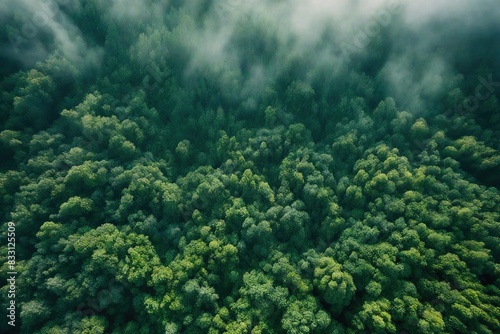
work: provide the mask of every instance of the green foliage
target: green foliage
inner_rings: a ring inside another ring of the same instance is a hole
[[[352,277],[347,273],[343,273],[340,265],[331,258],[327,257],[323,257],[313,261],[316,268],[314,270],[314,279],[313,283],[320,293],[324,301],[331,305],[331,310],[334,315],[340,314],[343,308],[351,303],[351,301],[356,289]]]
[[[56,1],[51,33],[41,28],[32,51],[59,48],[34,65],[18,69],[8,61],[0,79],[0,212],[3,238],[7,238],[9,220],[16,223],[16,283],[17,329],[22,333],[298,333],[500,333],[500,213],[498,127],[498,101],[497,82],[485,87],[484,78],[495,78],[495,63],[487,56],[484,68],[474,69],[472,54],[457,60],[445,71],[419,54],[408,57],[395,39],[407,40],[400,30],[405,15],[396,17],[350,62],[337,54],[343,29],[318,30],[322,22],[312,26],[295,22],[295,14],[278,18],[256,6],[223,2],[190,3],[181,1],[149,0],[136,7],[131,1]],[[474,113],[454,110],[474,101],[467,93],[476,89],[479,74],[483,97]],[[8,272],[8,243],[2,243],[0,255],[2,273]],[[13,25],[23,14],[6,21],[6,33],[18,31]],[[308,26],[307,42],[296,33]],[[0,293],[7,296],[9,286],[4,278]],[[416,82],[411,90],[393,83]],[[478,39],[489,51],[496,43]],[[408,62],[412,73],[398,71]],[[456,57],[454,49],[440,59]],[[3,321],[0,332],[11,330]],[[439,33],[441,24],[429,25]],[[63,32],[75,37],[73,45]],[[270,7],[290,9],[282,3]],[[465,73],[452,76],[452,68]]]

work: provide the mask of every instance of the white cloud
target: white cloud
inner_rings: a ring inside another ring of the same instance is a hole
[[[10,7],[5,16],[16,17],[20,18],[14,28],[14,33],[10,35],[11,45],[4,46],[3,51],[8,57],[15,58],[28,66],[32,65],[36,61],[42,60],[52,52],[56,51],[68,58],[73,64],[80,67],[91,64],[94,65],[99,64],[103,55],[101,48],[88,46],[82,33],[78,27],[74,24],[68,18],[63,12],[59,10],[58,3],[53,0],[36,1],[26,0],[20,0]],[[46,39],[47,35],[53,37],[53,41],[50,45]]]

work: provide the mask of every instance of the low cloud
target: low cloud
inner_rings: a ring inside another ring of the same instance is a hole
[[[210,13],[195,31],[190,31],[185,43],[191,54],[188,72],[204,69],[224,68],[236,75],[242,84],[241,94],[259,94],[271,82],[284,72],[292,59],[312,59],[302,71],[307,74],[305,80],[315,73],[327,72],[332,76],[349,71],[350,67],[357,66],[356,60],[368,55],[374,50],[370,47],[380,38],[388,38],[385,61],[380,68],[378,79],[387,86],[386,94],[395,97],[399,103],[417,114],[430,108],[422,100],[431,101],[433,96],[438,96],[446,90],[447,84],[446,80],[456,72],[456,59],[464,56],[457,47],[449,49],[441,47],[443,43],[451,46],[472,41],[474,36],[496,28],[500,19],[500,7],[494,0],[476,1],[427,0],[416,2],[393,0],[352,1],[290,0],[276,1],[260,0],[249,2],[234,0],[221,0],[213,6]],[[238,40],[238,35],[243,24],[247,33],[260,25],[266,28],[260,32],[260,42],[249,46]],[[274,43],[271,56],[266,54],[267,50],[259,45],[264,39]],[[191,10],[199,10],[200,6],[191,3]]]
[[[61,0],[57,1],[51,0],[37,1],[21,0],[11,5],[3,14],[3,17],[14,21],[7,33],[9,44],[2,47],[3,56],[16,60],[26,66],[32,66],[34,62],[43,60],[50,54],[54,52],[61,54],[69,60],[76,66],[83,67],[90,65],[98,65],[103,57],[102,48],[89,46],[79,28],[60,10],[60,6],[66,4],[69,0]]]
[[[97,8],[107,20],[114,20],[127,28],[133,26],[128,32],[143,32],[147,37],[159,32],[163,36],[158,40],[178,43],[185,51],[186,59],[180,60],[186,77],[198,77],[201,73],[216,78],[222,94],[238,100],[257,99],[278,79],[292,69],[302,81],[311,82],[318,76],[329,76],[332,81],[359,66],[375,52],[381,53],[380,60],[370,75],[377,78],[377,84],[385,89],[384,94],[395,97],[400,105],[417,114],[431,109],[432,97],[438,97],[446,91],[448,79],[460,71],[460,67],[476,65],[486,53],[489,63],[497,63],[496,71],[500,71],[500,60],[497,43],[491,43],[491,50],[474,50],[475,40],[480,37],[499,42],[500,28],[500,7],[497,0],[425,0],[421,1],[385,0],[360,1],[356,0],[265,0],[245,1],[241,0],[187,1],[182,5],[182,12],[192,19],[179,19],[172,27],[165,24],[172,8],[170,1],[150,0],[140,3],[133,0],[96,1]],[[90,64],[99,64],[105,55],[100,47],[94,45],[58,6],[66,6],[78,11],[81,4],[68,0],[21,0],[8,5],[0,5],[0,18],[17,18],[9,34],[11,43],[2,47],[3,56],[16,59],[28,66],[55,51],[63,55],[79,67]],[[140,53],[141,45],[148,45],[143,34],[133,45],[132,57]],[[157,54],[149,62],[156,62]]]

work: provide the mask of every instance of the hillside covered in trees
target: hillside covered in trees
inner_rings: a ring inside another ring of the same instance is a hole
[[[497,0],[354,1],[130,0],[23,0],[0,3],[0,162],[1,282],[2,333],[52,334],[221,333],[333,333],[337,334],[500,333],[500,7]],[[17,272],[15,298],[10,298],[8,237],[9,222],[15,224],[15,268]],[[11,299],[16,301],[15,328],[5,316]]]

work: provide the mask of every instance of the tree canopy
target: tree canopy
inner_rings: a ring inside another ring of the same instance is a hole
[[[25,333],[211,333],[500,333],[500,174],[498,60],[498,8],[478,20],[484,9],[463,8],[448,1],[443,18],[419,12],[410,4],[377,9],[369,20],[365,9],[311,5],[307,8],[291,1],[245,3],[241,1],[113,1],[46,1],[36,6],[25,0],[9,9],[0,5],[5,24],[0,37],[19,53],[3,54],[0,81],[0,209],[2,241],[7,239],[9,221],[16,225],[16,328],[2,321],[0,331]],[[450,27],[456,15],[473,24],[459,27],[461,44]],[[7,242],[1,244],[2,277],[8,273]],[[427,41],[424,25],[433,27],[437,41]],[[6,297],[10,285],[2,278],[0,292]],[[38,30],[28,35],[29,23]],[[3,311],[10,302],[2,297]]]

